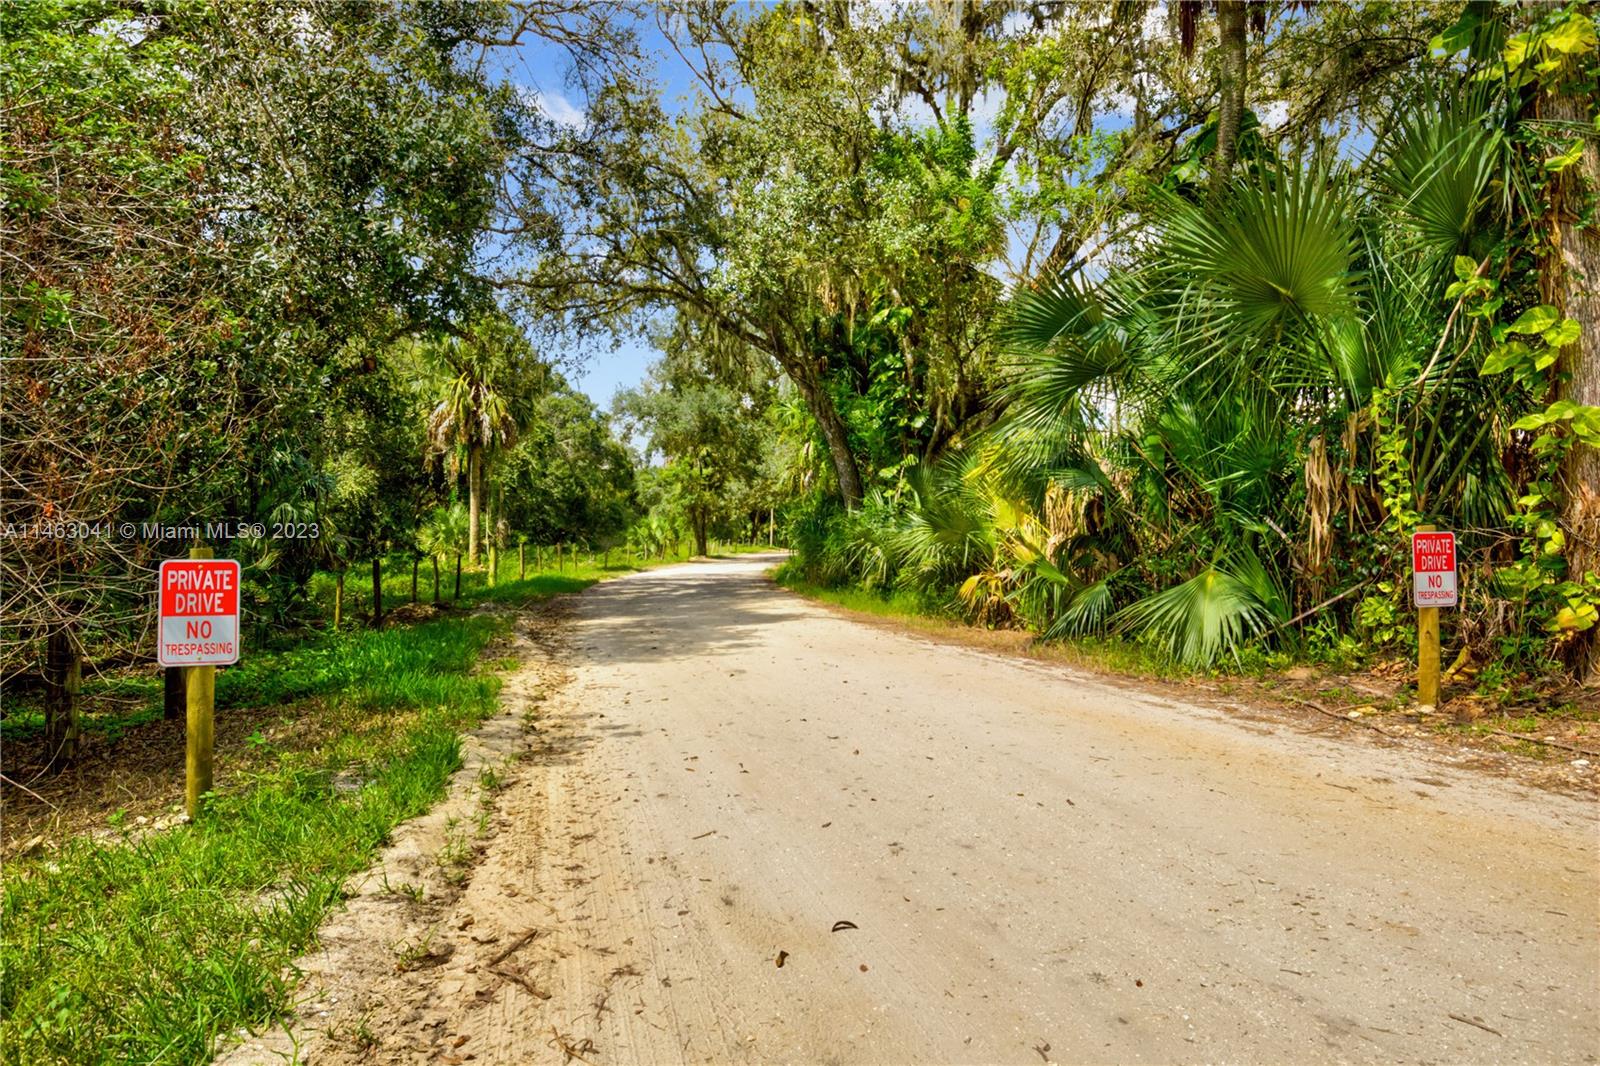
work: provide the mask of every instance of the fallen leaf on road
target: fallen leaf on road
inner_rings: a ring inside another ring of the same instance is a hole
[[[868,965],[863,963],[859,967],[860,972],[867,973],[869,969]]]
[[[848,929],[859,929],[856,924],[847,920],[838,920],[832,927],[831,932],[837,932]]]
[[[1447,1016],[1453,1020],[1459,1022],[1478,1028],[1503,1038],[1504,1034],[1484,1023],[1480,1017],[1468,1017],[1461,1015],[1452,1013]]]
[[[776,968],[782,968],[789,954],[787,951],[780,950],[777,955],[776,960]]]
[[[538,935],[538,929],[528,929],[508,946],[499,952],[487,963],[492,969],[511,955],[518,951]]]

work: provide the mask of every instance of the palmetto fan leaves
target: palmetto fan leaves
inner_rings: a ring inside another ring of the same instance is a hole
[[[993,558],[997,536],[993,501],[985,496],[978,478],[967,476],[980,466],[980,457],[965,456],[941,470],[926,465],[914,469],[908,477],[914,501],[894,536],[894,546],[907,572],[925,577],[963,574]]]
[[[1274,611],[1258,590],[1258,574],[1240,575],[1213,564],[1185,582],[1146,597],[1120,610],[1111,621],[1120,631],[1149,636],[1178,659],[1192,666],[1210,666],[1224,650],[1233,651],[1244,641],[1265,631],[1272,621]]]
[[[465,550],[467,546],[469,517],[465,506],[459,502],[446,507],[438,507],[431,513],[419,532],[418,545],[428,555],[444,555]]]
[[[1436,266],[1457,254],[1475,254],[1474,237],[1480,233],[1489,208],[1491,181],[1506,160],[1503,134],[1486,123],[1485,116],[1493,112],[1482,94],[1443,93],[1426,97],[1413,106],[1384,147],[1385,165],[1376,172],[1388,208],[1412,228],[1414,245]]]
[[[1045,418],[1067,405],[1080,390],[1097,383],[1114,383],[1125,390],[1137,383],[1141,358],[1148,358],[1140,339],[1153,322],[1137,291],[1119,276],[1090,289],[1075,272],[1069,271],[1041,282],[1037,288],[1019,291],[1013,298],[1003,332],[1013,373],[1004,391],[1008,405],[1018,408],[1023,419]]]
[[[860,508],[845,517],[840,545],[841,565],[846,572],[856,574],[865,588],[881,588],[889,585],[897,568],[896,543],[895,535],[901,515],[896,503],[878,487],[869,491]]]
[[[1025,352],[1035,352],[1046,348],[1065,332],[1080,333],[1103,319],[1100,301],[1084,285],[1076,271],[1066,271],[1043,279],[1036,288],[1020,290],[1013,299],[1004,333],[1005,338],[1012,346]]]
[[[1071,272],[1045,281],[1038,288],[1019,292],[1013,299],[1004,333],[1009,350],[1009,376],[1000,393],[1007,414],[992,434],[1001,451],[994,464],[1015,482],[1032,481],[1039,490],[1052,471],[1082,461],[1082,443],[1113,412],[1155,394],[1151,384],[1167,376],[1140,339],[1149,317],[1129,286],[1114,281],[1091,290]]]
[[[1181,331],[1200,330],[1213,345],[1242,346],[1282,334],[1310,320],[1334,318],[1351,312],[1355,299],[1355,241],[1349,204],[1326,172],[1293,170],[1266,175],[1254,183],[1236,185],[1223,205],[1197,205],[1169,197],[1163,235],[1150,268],[1152,282],[1179,295],[1190,321],[1177,323]]]
[[[1103,629],[1114,605],[1109,576],[1078,589],[1066,606],[1043,634],[1046,639],[1096,632]]]

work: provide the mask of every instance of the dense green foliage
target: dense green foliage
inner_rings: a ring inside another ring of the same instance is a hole
[[[251,623],[282,631],[314,620],[309,584],[317,569],[341,571],[396,552],[452,555],[456,545],[422,543],[437,511],[468,503],[467,568],[482,564],[481,544],[588,542],[617,537],[635,515],[631,458],[610,438],[605,417],[567,385],[477,272],[505,157],[537,123],[526,100],[472,59],[497,41],[547,33],[606,52],[616,38],[578,7],[545,6],[534,19],[491,4],[154,5],[30,0],[0,8],[0,75],[8,120],[0,180],[5,202],[3,465],[7,471],[0,674],[14,682],[36,674],[46,644],[104,663],[145,652],[153,565],[202,537],[244,563]]]
[[[1567,313],[1593,284],[1597,179],[1563,188],[1595,146],[1596,60],[1593,13],[1571,8],[1523,14],[1472,7],[1390,74],[1398,116],[1348,115],[1374,132],[1370,146],[1271,135],[1248,113],[1232,170],[1218,183],[1217,128],[1195,129],[1168,158],[1145,159],[1132,192],[1102,188],[1101,201],[1120,201],[1115,229],[1088,258],[1063,261],[986,305],[991,327],[976,338],[1000,368],[975,382],[984,412],[958,439],[919,438],[918,403],[939,403],[932,385],[905,374],[885,399],[869,370],[861,393],[835,392],[857,462],[874,471],[859,507],[821,491],[791,511],[796,566],[806,580],[919,590],[990,624],[1022,624],[1051,637],[1119,633],[1201,666],[1253,643],[1343,658],[1400,649],[1411,639],[1407,536],[1425,522],[1461,532],[1463,610],[1449,614],[1452,646],[1500,675],[1567,664],[1589,673],[1600,587],[1593,551],[1593,480],[1574,460],[1600,445],[1600,406],[1580,393],[1587,326]],[[863,299],[849,330],[855,339],[890,321],[883,366],[915,366],[910,336],[951,305],[907,306],[895,318]],[[973,233],[964,215],[949,214],[913,255],[881,256],[859,276],[953,259],[946,232]],[[1551,224],[1575,211],[1584,276],[1560,269]],[[994,176],[965,151],[959,204],[977,215]],[[1271,49],[1317,18],[1296,16],[1271,27],[1260,96],[1271,100]],[[1539,115],[1576,98],[1581,122],[1557,122]],[[945,123],[920,143],[931,149],[964,129]]]
[[[311,576],[407,555],[452,579],[523,543],[660,548],[716,535],[756,539],[783,514],[812,579],[919,587],[983,619],[1053,634],[1124,633],[1201,664],[1253,641],[1284,648],[1373,649],[1406,640],[1403,538],[1423,522],[1462,531],[1468,604],[1451,639],[1512,669],[1595,669],[1600,461],[1596,456],[1595,17],[1592,6],[1368,5],[1073,5],[672,7],[658,23],[693,80],[689,96],[669,102],[634,29],[649,12],[556,3],[144,7],[37,0],[4,8],[6,238],[21,269],[6,271],[8,528],[90,526],[93,536],[8,536],[0,656],[6,676],[34,673],[48,644],[112,661],[143,640],[149,566],[187,541],[105,535],[125,522],[239,521],[318,530],[316,538],[237,537],[256,622],[281,631],[314,618]],[[567,385],[553,353],[631,332],[661,349],[661,366],[606,415]],[[559,121],[496,57],[538,40],[564,49],[583,118]]]

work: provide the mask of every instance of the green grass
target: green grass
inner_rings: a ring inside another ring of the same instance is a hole
[[[952,609],[931,601],[911,591],[901,589],[885,590],[870,590],[857,587],[829,587],[814,585],[791,578],[780,577],[780,584],[802,595],[854,611],[880,617],[898,619],[927,619],[960,623],[960,618]]]
[[[460,762],[460,735],[494,710],[498,679],[473,671],[481,650],[506,624],[497,618],[450,617],[416,626],[327,637],[295,651],[257,658],[219,674],[219,695],[252,704],[319,697],[315,704],[329,739],[311,750],[274,752],[264,766],[216,794],[198,823],[115,843],[76,838],[51,855],[8,864],[0,918],[6,933],[0,951],[0,1044],[9,1063],[205,1062],[219,1036],[242,1026],[260,1027],[289,1009],[294,977],[289,964],[310,945],[323,916],[340,898],[345,878],[368,865],[395,825],[428,809]]]

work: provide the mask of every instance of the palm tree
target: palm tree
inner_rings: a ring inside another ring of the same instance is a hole
[[[1216,146],[1210,182],[1212,197],[1219,196],[1230,177],[1236,157],[1248,86],[1248,67],[1247,30],[1252,23],[1259,33],[1265,28],[1266,6],[1257,0],[1213,0],[1209,5],[1203,0],[1180,0],[1178,7],[1181,52],[1185,58],[1192,55],[1197,35],[1198,17],[1208,5],[1216,11],[1218,22],[1217,70],[1219,98],[1217,115]]]
[[[439,572],[439,559],[441,555],[454,554],[456,562],[455,599],[460,596],[461,553],[468,543],[469,521],[467,510],[458,502],[446,507],[435,508],[419,532],[418,545],[431,557],[433,572],[433,601],[436,606],[441,603]]]
[[[499,451],[514,444],[518,429],[505,394],[497,382],[503,371],[493,351],[479,343],[451,336],[435,345],[433,350],[446,372],[442,393],[429,419],[428,434],[436,452],[451,454],[453,468],[460,469],[460,454],[465,453],[469,500],[467,554],[469,561],[476,566],[479,556],[481,514],[486,481],[486,466]]]

